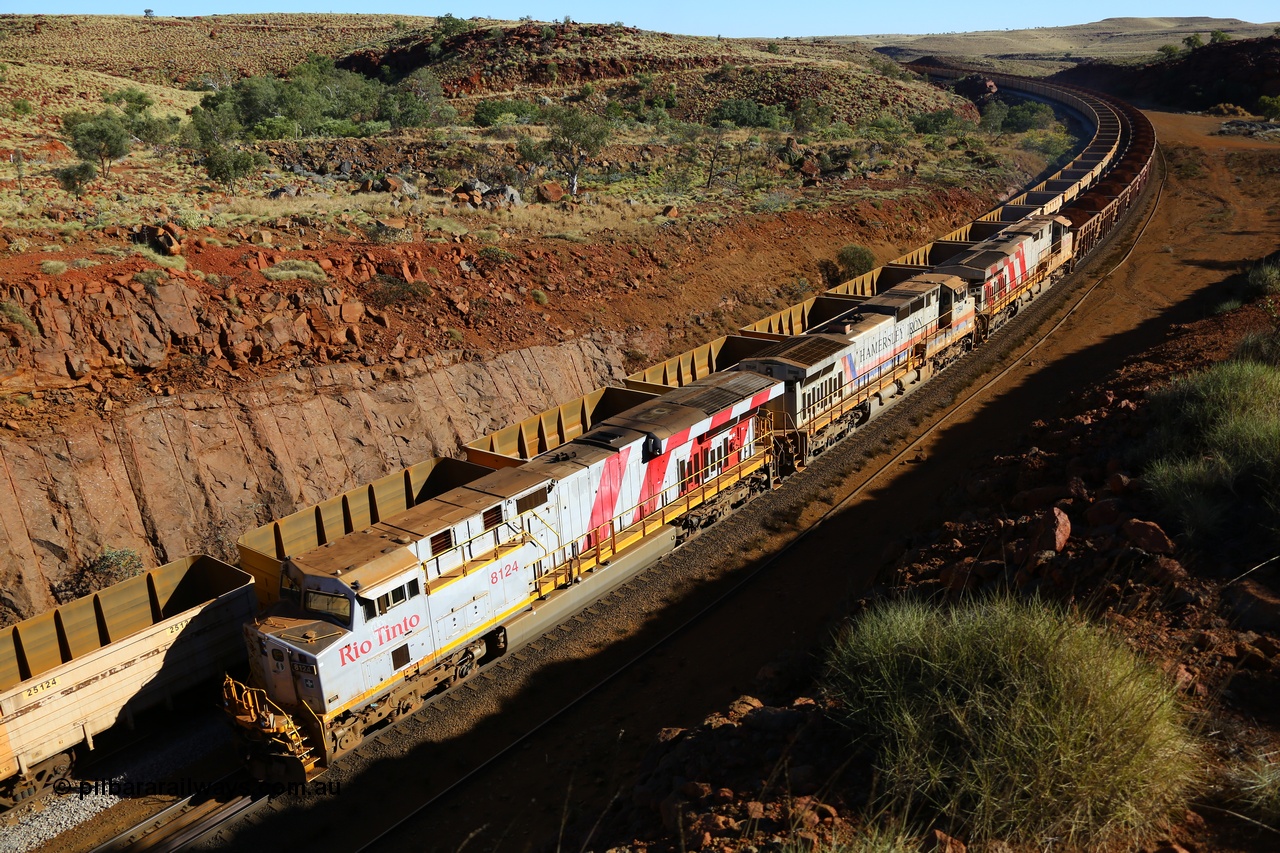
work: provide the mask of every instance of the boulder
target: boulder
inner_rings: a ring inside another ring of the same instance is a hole
[[[678,218],[681,214],[681,212],[677,205],[672,204],[664,207],[662,215],[669,218]]]
[[[1153,522],[1131,519],[1121,525],[1121,532],[1134,546],[1149,553],[1160,554],[1171,554],[1175,549],[1175,545],[1159,525]]]
[[[1071,533],[1071,523],[1066,513],[1058,507],[1054,507],[1043,515],[1039,523],[1032,547],[1036,550],[1051,550],[1059,554],[1064,550]]]
[[[1280,596],[1267,587],[1249,577],[1228,587],[1225,596],[1230,604],[1236,626],[1244,630],[1273,632],[1280,631]]]
[[[536,190],[539,200],[545,203],[553,203],[561,201],[564,197],[566,192],[562,186],[556,182],[546,182],[537,186]]]

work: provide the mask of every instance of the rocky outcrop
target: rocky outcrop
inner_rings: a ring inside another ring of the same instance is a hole
[[[51,589],[105,547],[136,549],[149,565],[200,552],[231,557],[237,537],[251,528],[399,468],[436,456],[458,456],[461,444],[608,383],[621,375],[622,354],[605,338],[582,338],[557,346],[515,350],[484,361],[451,361],[443,356],[372,368],[350,363],[295,370],[226,391],[211,389],[155,398],[116,412],[111,419],[87,417],[58,424],[49,434],[34,438],[0,437],[0,618],[12,622],[52,606]],[[147,341],[148,319],[115,315],[102,321],[126,323],[133,340]]]

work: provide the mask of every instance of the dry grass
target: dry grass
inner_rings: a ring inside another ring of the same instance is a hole
[[[27,62],[46,62],[53,56],[64,65],[132,78],[138,82],[174,85],[211,77],[282,73],[302,62],[311,52],[333,55],[370,40],[396,33],[395,24],[399,20],[411,27],[427,25],[435,19],[400,15],[257,14],[145,19],[140,16],[38,16],[13,16],[0,21],[6,59]]]
[[[326,283],[328,279],[323,271],[316,262],[308,260],[301,260],[290,259],[280,261],[268,269],[262,271],[263,276],[271,281],[278,281],[300,279],[318,283]]]

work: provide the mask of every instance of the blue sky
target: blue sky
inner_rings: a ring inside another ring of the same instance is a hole
[[[205,0],[140,0],[136,3],[117,0],[11,0],[2,11],[23,14],[139,14],[148,6],[158,15],[185,16],[220,13],[286,12],[375,12],[429,15],[451,13],[460,17],[481,16],[513,20],[526,15],[542,20],[558,20],[569,14],[576,21],[610,23],[616,21],[643,28],[684,34],[769,37],[937,32],[1024,28],[1084,23],[1117,16],[1150,17],[1213,16],[1263,22],[1280,18],[1280,7],[1272,0],[1224,0],[1217,4],[1172,1],[1164,3],[1088,0],[1071,3],[985,2],[927,2],[923,0],[859,3],[837,0],[803,0],[796,2],[753,0],[647,0],[643,2],[598,3],[581,0],[446,0],[440,5],[407,2],[403,0],[240,0],[222,3]]]

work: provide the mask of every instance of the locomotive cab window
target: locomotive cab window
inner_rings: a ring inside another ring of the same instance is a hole
[[[351,601],[346,596],[314,590],[306,590],[305,595],[305,608],[309,613],[344,626],[349,628],[351,620]]]

